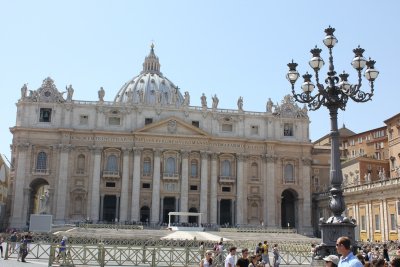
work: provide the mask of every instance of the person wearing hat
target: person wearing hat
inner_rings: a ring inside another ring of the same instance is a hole
[[[325,266],[330,267],[336,267],[338,266],[339,258],[338,256],[334,255],[330,255],[322,259],[325,261]]]
[[[205,254],[205,257],[201,260],[200,265],[200,267],[211,267],[212,265],[212,260],[213,262],[212,255],[213,251],[211,250],[207,250]]]
[[[66,253],[66,245],[67,237],[65,236],[63,236],[59,246],[59,252],[56,258],[56,262],[58,263],[60,259],[61,257],[61,259],[65,259]]]

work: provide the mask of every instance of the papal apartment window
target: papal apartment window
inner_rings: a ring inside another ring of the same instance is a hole
[[[107,158],[107,162],[106,169],[108,171],[118,171],[118,166],[117,157],[115,155],[111,155]]]
[[[145,118],[145,125],[151,124],[153,121],[153,119],[151,118]]]
[[[40,113],[39,122],[51,122],[51,117],[52,109],[50,108],[40,108]]]
[[[230,161],[226,160],[225,159],[222,163],[222,176],[227,177],[231,176],[231,166]]]
[[[81,153],[78,157],[77,162],[77,173],[82,174],[84,173],[85,167],[85,156],[82,154]]]
[[[36,170],[46,170],[47,168],[47,154],[44,152],[39,152],[37,158],[36,166]]]
[[[109,117],[109,125],[119,126],[121,122],[121,118],[117,117]]]
[[[150,176],[151,172],[151,159],[149,157],[145,157],[147,158],[144,158],[143,169],[143,175],[146,176]]]
[[[284,126],[284,130],[283,132],[284,136],[293,136],[293,124],[289,123],[285,123]]]
[[[222,124],[222,131],[225,132],[232,132],[233,130],[233,125],[231,124]]]
[[[192,126],[194,126],[198,128],[199,128],[199,121],[192,121]]]
[[[286,183],[293,183],[294,181],[294,168],[292,164],[286,164],[284,168],[284,179]]]
[[[254,135],[258,135],[259,133],[259,127],[255,125],[252,125],[251,128],[251,134]]]
[[[80,119],[79,124],[82,125],[88,125],[88,115],[80,115]]]
[[[376,214],[374,217],[375,219],[375,231],[380,231],[380,219],[379,215]]]
[[[198,177],[198,165],[197,160],[192,160],[191,163],[191,177]]]
[[[150,183],[143,183],[142,186],[142,188],[146,189],[150,189]]]

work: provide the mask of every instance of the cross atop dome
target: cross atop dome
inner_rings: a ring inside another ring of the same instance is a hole
[[[150,47],[151,47],[150,53],[149,54],[145,59],[144,63],[143,64],[143,71],[140,73],[156,73],[161,75],[160,69],[160,65],[158,57],[155,55],[154,50],[154,43],[152,43]]]

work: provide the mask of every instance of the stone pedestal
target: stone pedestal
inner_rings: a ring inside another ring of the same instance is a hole
[[[341,222],[343,223],[322,223],[319,225],[321,230],[322,236],[322,244],[318,246],[318,255],[317,257],[322,259],[324,257],[331,254],[337,254],[336,247],[336,242],[338,238],[342,236],[346,236],[350,238],[352,245],[354,244],[355,238],[355,229],[356,225],[352,223],[347,223]]]

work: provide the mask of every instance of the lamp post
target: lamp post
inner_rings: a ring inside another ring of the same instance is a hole
[[[363,57],[364,49],[358,47],[353,50],[355,56],[351,63],[352,67],[357,71],[358,81],[355,85],[348,82],[349,74],[344,72],[338,76],[334,68],[332,49],[337,44],[337,40],[334,34],[335,29],[329,26],[325,31],[326,35],[323,42],[329,51],[329,70],[324,82],[320,82],[319,73],[324,64],[324,60],[319,56],[322,50],[316,47],[310,50],[312,57],[309,63],[315,74],[315,84],[311,81],[312,75],[307,72],[303,76],[304,82],[301,86],[303,92],[298,94],[295,91],[295,84],[300,75],[296,69],[297,63],[292,62],[288,64],[289,70],[286,77],[291,84],[293,97],[298,102],[308,104],[309,110],[318,110],[321,106],[325,106],[329,110],[331,126],[331,130],[330,134],[331,140],[330,186],[330,198],[329,207],[333,214],[329,219],[325,220],[321,217],[320,222],[323,243],[320,247],[322,256],[327,253],[335,253],[335,246],[337,238],[343,235],[348,236],[354,241],[354,230],[355,224],[342,215],[346,207],[343,197],[343,192],[341,187],[343,179],[341,169],[339,145],[339,136],[337,119],[338,109],[345,110],[349,98],[356,102],[366,102],[372,99],[374,91],[374,82],[379,73],[374,67],[375,61],[371,59],[367,60]],[[370,92],[365,92],[361,90],[362,82],[362,73],[365,66],[364,76],[369,82],[370,88]],[[312,91],[317,86],[317,92],[312,95]]]

